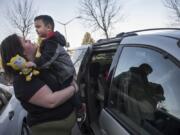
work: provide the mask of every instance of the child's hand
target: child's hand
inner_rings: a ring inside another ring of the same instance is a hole
[[[30,61],[26,63],[26,67],[28,68],[32,67],[36,67],[36,64],[31,61]]]

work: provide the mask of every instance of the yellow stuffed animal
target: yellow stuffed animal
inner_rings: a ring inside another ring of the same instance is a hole
[[[19,73],[25,76],[26,77],[26,81],[30,81],[32,78],[31,79],[32,75],[38,75],[39,73],[39,71],[34,69],[32,68],[34,67],[27,68],[26,66],[26,62],[28,62],[24,59],[26,58],[24,58],[17,54],[17,55],[11,58],[10,60],[11,61],[7,63],[7,65],[12,67],[14,70],[19,71]]]

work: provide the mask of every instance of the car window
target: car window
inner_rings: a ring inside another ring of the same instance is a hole
[[[8,103],[12,95],[8,92],[0,88],[0,112],[2,112],[2,111]]]
[[[70,57],[71,55],[71,59],[73,63],[77,74],[78,74],[81,63],[88,48],[81,48],[83,49],[78,49],[72,50]]]
[[[0,74],[0,83],[6,85],[11,85],[7,80],[5,77],[5,75],[4,71],[1,71]]]
[[[179,135],[180,131],[179,129],[180,121],[180,90],[179,92],[180,85],[179,81],[180,79],[180,68],[168,58],[163,56],[162,54],[154,50],[145,48],[131,47],[124,47],[117,66],[113,79],[111,88],[109,108],[113,111],[122,123],[134,132],[144,135],[146,134],[153,135],[168,135],[172,134],[175,135]]]

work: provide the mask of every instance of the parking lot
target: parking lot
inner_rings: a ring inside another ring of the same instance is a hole
[[[77,126],[76,124],[72,131],[72,135],[82,135],[78,127]]]
[[[85,127],[88,135],[93,135],[98,135],[101,133],[109,135],[128,135],[132,133],[135,135],[180,135],[180,111],[179,98],[180,94],[179,90],[180,86],[179,79],[180,81],[180,29],[169,28],[163,29],[145,30],[152,34],[142,33],[145,31],[138,31],[126,33],[119,33],[116,37],[106,40],[101,40],[94,44],[77,48],[71,55],[77,74],[77,80],[79,87],[81,96],[87,106],[87,118],[82,129]],[[12,86],[0,85],[1,92],[0,99],[0,107],[1,111],[0,116],[0,135],[22,135],[26,134],[27,125],[25,120],[27,114],[13,94],[13,90]],[[72,131],[72,135],[82,135],[76,124]],[[7,130],[11,127],[12,130]]]

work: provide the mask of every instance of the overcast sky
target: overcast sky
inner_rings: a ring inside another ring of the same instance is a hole
[[[122,0],[125,1],[124,8],[123,12],[125,13],[125,18],[124,22],[120,22],[115,25],[113,31],[111,32],[111,36],[113,36],[121,32],[147,28],[162,27],[167,27],[168,23],[168,10],[163,6],[162,1],[163,0],[127,0]],[[34,0],[34,4],[38,9],[38,14],[47,14],[52,16],[55,20],[59,20],[60,22],[65,23],[75,17],[79,16],[78,11],[79,1],[81,0]],[[96,40],[103,37],[102,33],[100,32],[92,32],[91,29],[84,26],[79,19],[76,19],[67,25],[66,24],[67,34],[67,38],[72,48],[79,46],[80,46],[85,32],[90,32],[93,38]],[[7,8],[7,4],[11,2],[13,0],[0,0],[0,15],[1,19],[0,28],[0,41],[6,37],[6,36],[15,32],[16,32],[8,23],[5,19],[4,14],[6,12]],[[64,34],[64,28],[62,25],[55,22],[55,30],[57,30]],[[34,40],[35,42],[37,37],[35,32],[31,35],[30,39]]]

